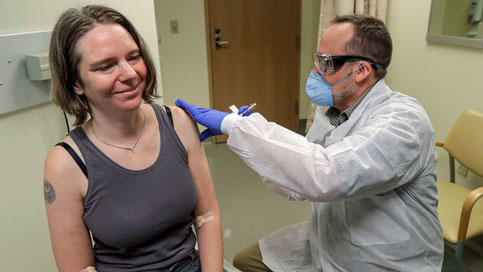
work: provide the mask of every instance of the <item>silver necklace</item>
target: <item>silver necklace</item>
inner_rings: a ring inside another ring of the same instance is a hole
[[[126,150],[130,150],[131,152],[135,153],[135,149],[142,136],[145,125],[146,118],[145,117],[144,111],[141,110],[141,111],[143,115],[143,124],[140,135],[139,136],[136,141],[132,147],[124,147],[111,144],[104,141],[99,138],[96,134],[94,130],[93,123],[91,123],[92,132],[97,140],[106,145],[117,148]]]

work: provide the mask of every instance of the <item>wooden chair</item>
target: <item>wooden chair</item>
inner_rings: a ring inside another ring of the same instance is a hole
[[[447,244],[451,247],[455,249],[455,255],[460,259],[463,251],[463,242],[467,239],[483,234],[483,201],[478,201],[479,198],[483,196],[483,186],[473,190],[471,190],[455,183],[455,160],[468,169],[479,176],[483,178],[483,113],[470,109],[466,109],[456,121],[444,142],[437,141],[436,145],[443,148],[449,153],[450,161],[450,176],[451,182],[437,182],[439,200],[438,211],[440,221],[443,228],[443,236]]]

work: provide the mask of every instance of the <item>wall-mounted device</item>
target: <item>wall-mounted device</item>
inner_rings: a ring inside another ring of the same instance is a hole
[[[49,56],[48,52],[41,52],[43,53],[30,54],[25,56],[25,59],[27,67],[28,76],[30,80],[39,81],[47,80],[51,78],[51,73],[49,63]]]
[[[50,72],[48,72],[48,58],[45,53],[38,55],[39,52],[47,52],[49,48],[50,39],[52,31],[51,30],[41,31],[18,33],[0,35],[0,115],[39,104],[51,101],[50,88],[50,80],[44,80],[50,78]],[[26,59],[30,60],[34,67],[31,73],[26,63]]]

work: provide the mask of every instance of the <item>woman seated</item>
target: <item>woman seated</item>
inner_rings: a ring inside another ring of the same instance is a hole
[[[104,6],[90,5],[79,9],[69,9],[60,16],[52,34],[50,53],[52,76],[53,101],[64,111],[74,116],[76,128],[57,146],[50,151],[45,161],[44,189],[48,221],[55,260],[60,271],[79,271],[93,265],[99,271],[207,271],[222,271],[222,240],[219,210],[206,158],[197,127],[188,114],[178,107],[163,107],[152,102],[157,96],[155,69],[143,39],[129,20],[117,11]],[[198,225],[196,237],[192,228],[195,217],[206,223]],[[194,248],[198,240],[199,253]]]

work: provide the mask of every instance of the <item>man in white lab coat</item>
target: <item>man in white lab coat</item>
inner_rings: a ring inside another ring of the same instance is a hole
[[[195,120],[209,128],[202,134],[202,138],[222,133],[230,135],[227,143],[230,149],[241,157],[247,165],[259,173],[267,186],[292,200],[312,200],[312,210],[308,221],[286,227],[273,233],[241,252],[235,257],[234,264],[243,271],[372,271],[441,271],[443,252],[442,229],[437,216],[436,158],[433,128],[425,111],[415,99],[401,93],[391,91],[383,80],[393,52],[391,38],[382,21],[365,15],[338,16],[323,35],[314,59],[315,67],[307,81],[306,91],[310,98],[318,105],[313,125],[305,138],[274,123],[267,122],[258,112],[246,117],[197,107],[180,100],[175,103],[188,110]]]

